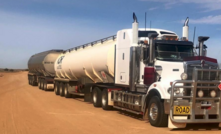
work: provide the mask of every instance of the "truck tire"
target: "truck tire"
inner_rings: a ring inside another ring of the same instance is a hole
[[[59,95],[59,83],[57,82],[55,82],[54,87],[55,85],[54,91],[56,95]]]
[[[92,97],[94,98],[92,98],[94,107],[101,107],[101,93],[102,95],[101,90],[97,87],[96,86],[93,90],[93,92]]]
[[[148,117],[149,121],[152,126],[161,127],[167,127],[168,125],[168,118],[166,117],[169,117],[165,114],[164,109],[164,105],[163,100],[162,100],[157,96],[153,96],[155,97],[152,97],[148,105]]]
[[[47,91],[47,83],[45,79],[43,82],[43,90],[46,91]]]
[[[43,89],[43,83],[44,79],[41,79],[40,82],[40,89],[44,90]]]
[[[40,90],[40,88],[41,82],[40,84],[41,79],[38,79],[38,86]]]
[[[63,98],[64,94],[64,83],[62,82],[60,82],[60,84],[59,88],[60,86],[59,91],[60,96],[62,96]]]
[[[32,85],[32,78],[30,78],[30,85]]]
[[[68,91],[68,84],[66,82],[64,85],[64,94],[65,98],[70,98],[71,96],[71,95]]]
[[[29,75],[28,77],[28,81],[29,85],[31,85],[31,81]]]
[[[108,93],[107,89],[104,89],[102,92],[102,106],[103,110],[108,110],[112,109],[112,106],[109,106],[108,103]]]

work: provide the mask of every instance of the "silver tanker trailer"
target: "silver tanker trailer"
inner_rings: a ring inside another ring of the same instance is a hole
[[[28,66],[29,70],[28,77],[29,84],[34,86],[37,85],[40,87],[38,88],[45,90],[54,89],[54,83],[55,71],[54,66],[55,62],[60,54],[64,51],[62,50],[50,50],[48,51],[42,52],[34,55],[32,56],[31,57],[28,62]]]

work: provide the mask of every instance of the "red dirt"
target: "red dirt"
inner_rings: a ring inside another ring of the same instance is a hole
[[[211,126],[207,127],[209,125],[195,125],[185,129],[171,130],[167,128],[157,128],[152,126],[146,121],[141,120],[140,117],[130,114],[118,111],[118,110],[109,111],[105,111],[100,108],[94,108],[92,104],[85,102],[84,103],[82,98],[76,99],[72,98],[68,99],[55,95],[54,92],[46,92],[39,89],[35,87],[28,85],[27,76],[27,72],[20,72],[16,73],[0,73],[5,76],[0,77],[0,134],[71,134],[69,133],[78,134],[136,134],[146,133],[157,134],[186,134],[190,133],[199,134],[208,133],[214,134],[221,133],[221,131],[217,129],[213,129]]]

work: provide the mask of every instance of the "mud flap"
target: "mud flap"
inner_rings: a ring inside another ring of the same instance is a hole
[[[92,103],[92,85],[88,84],[86,84],[84,90],[84,102],[88,102]]]
[[[186,127],[186,123],[176,123],[171,121],[170,116],[168,116],[168,128],[172,128],[170,129],[177,128],[185,128]],[[174,119],[187,119],[187,116],[174,116]]]

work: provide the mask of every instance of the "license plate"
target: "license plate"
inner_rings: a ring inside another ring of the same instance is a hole
[[[177,115],[185,115],[190,114],[190,106],[174,106],[174,114]]]

